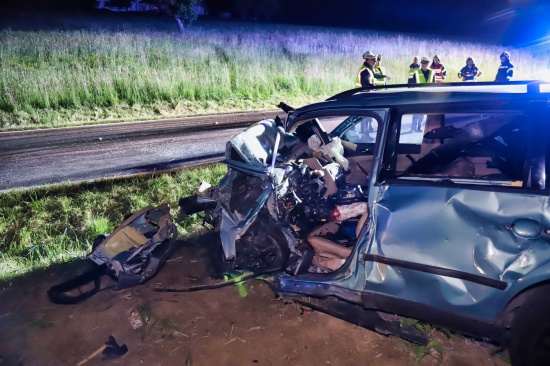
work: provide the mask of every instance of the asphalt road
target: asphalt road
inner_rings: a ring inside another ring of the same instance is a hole
[[[278,114],[282,117],[284,112],[243,113],[154,121],[131,122],[101,125],[0,133],[0,191],[67,182],[72,183],[129,176],[173,169],[218,161],[222,159],[226,143],[230,137],[241,131],[249,124],[268,118],[273,118]]]

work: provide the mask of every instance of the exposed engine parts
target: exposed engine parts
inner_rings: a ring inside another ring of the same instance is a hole
[[[319,272],[335,270],[344,263],[356,240],[356,229],[361,215],[367,211],[367,199],[360,186],[347,184],[349,162],[343,156],[343,148],[339,138],[330,138],[314,119],[308,128],[300,128],[295,134],[286,133],[272,121],[262,121],[234,137],[227,145],[225,162],[228,166],[228,172],[215,189],[199,196],[202,202],[216,202],[215,217],[220,234],[221,245],[215,251],[216,261],[232,268],[258,271],[279,267],[295,274],[306,271]],[[315,230],[330,222],[334,224],[331,230]],[[348,254],[345,258],[340,256],[334,257],[330,253]],[[319,260],[322,255],[328,256],[328,260]],[[340,250],[332,250],[331,246],[341,247]],[[315,247],[322,241],[323,245]]]

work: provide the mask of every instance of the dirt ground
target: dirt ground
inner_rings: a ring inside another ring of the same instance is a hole
[[[129,352],[121,358],[101,361],[101,353],[87,361],[84,365],[267,365],[271,366],[310,365],[400,365],[414,365],[422,349],[395,337],[387,337],[321,313],[305,309],[293,302],[276,298],[265,282],[258,280],[249,281],[242,287],[233,286],[214,290],[188,293],[166,293],[152,292],[155,287],[182,287],[213,283],[203,236],[189,241],[178,242],[171,259],[148,284],[116,292],[109,288],[77,305],[55,305],[49,302],[46,293],[50,286],[75,276],[84,267],[88,267],[87,261],[80,261],[37,272],[0,285],[0,365],[75,365],[82,361],[103,345],[111,334],[121,344],[126,344]],[[419,361],[417,365],[508,365],[506,358],[492,345],[455,334],[450,338],[438,330],[429,335],[436,347]],[[129,319],[133,313],[146,321],[142,327],[134,329]],[[113,281],[104,275],[102,287],[112,285]],[[441,352],[434,351],[440,346]]]

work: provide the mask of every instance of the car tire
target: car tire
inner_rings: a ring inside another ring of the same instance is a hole
[[[510,311],[511,320],[508,338],[508,349],[512,365],[533,366],[550,365],[550,318],[547,311],[550,307],[550,286],[545,285],[536,288],[521,295],[525,298],[518,302],[518,306],[514,306]]]
[[[284,269],[290,255],[290,250],[286,241],[283,235],[278,233],[273,234],[265,234],[266,242],[271,243],[271,246],[267,248],[261,248],[260,257],[262,261],[262,267],[268,270],[278,269],[276,268]]]
[[[279,269],[284,269],[290,255],[290,250],[285,237],[280,228],[269,216],[267,210],[263,210],[242,237],[236,241],[236,251],[237,253],[236,264],[239,268],[256,272],[267,271]]]
[[[214,277],[221,278],[224,274],[245,271],[261,272],[282,269],[286,266],[290,255],[290,249],[284,235],[279,227],[270,219],[265,214],[261,214],[242,237],[235,242],[236,258],[231,260],[226,260],[220,238],[218,232],[216,237],[210,240],[210,246],[209,251]]]

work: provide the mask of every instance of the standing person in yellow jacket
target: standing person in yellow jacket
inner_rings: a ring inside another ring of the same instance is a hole
[[[414,75],[411,83],[416,83],[420,84],[427,83],[434,83],[435,73],[433,69],[427,68],[430,61],[426,56],[421,58],[420,68],[414,70]],[[424,115],[416,114],[412,116],[412,121],[411,128],[410,132],[422,132],[422,123],[424,119]]]
[[[377,83],[376,85],[385,85],[387,84],[387,80],[391,80],[391,76],[387,74],[385,67],[382,66],[382,55],[378,54],[374,68],[376,72],[375,76]]]
[[[434,70],[428,68],[428,65],[430,61],[427,57],[422,57],[421,60],[421,64],[420,69],[416,69],[414,72],[414,77],[412,83],[432,83],[434,82],[435,74]]]
[[[359,88],[378,85],[377,78],[376,80],[375,74],[378,74],[374,67],[376,63],[376,55],[369,51],[368,51],[363,54],[364,63],[360,68],[356,77],[355,83],[355,87]]]

